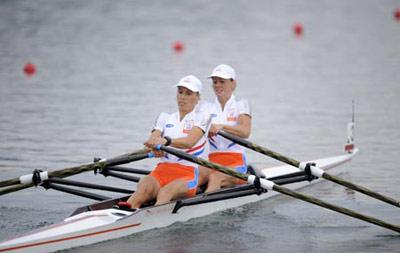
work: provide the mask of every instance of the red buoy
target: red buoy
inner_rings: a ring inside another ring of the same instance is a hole
[[[399,8],[397,9],[396,9],[394,13],[394,17],[396,21],[400,22],[400,8]]]
[[[23,69],[24,73],[28,76],[30,76],[34,75],[36,71],[36,67],[33,63],[29,62],[27,63],[26,63]]]
[[[296,37],[301,37],[303,35],[304,31],[303,25],[300,23],[295,23],[293,26],[293,31]]]
[[[173,50],[177,53],[179,53],[183,52],[184,48],[185,48],[184,44],[180,41],[175,41],[177,42],[174,42],[172,46]]]

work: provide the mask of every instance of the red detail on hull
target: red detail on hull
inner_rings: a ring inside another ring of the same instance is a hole
[[[346,144],[345,147],[345,152],[351,153],[354,149],[354,144]]]

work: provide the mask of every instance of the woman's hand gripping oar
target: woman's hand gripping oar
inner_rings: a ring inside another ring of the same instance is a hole
[[[0,189],[0,195],[2,195],[13,192],[28,188],[39,184],[43,181],[49,178],[55,177],[62,178],[78,174],[84,172],[89,171],[100,170],[104,169],[108,167],[119,165],[136,161],[151,157],[153,157],[153,153],[147,153],[150,151],[143,149],[132,153],[131,153],[118,156],[113,158],[100,160],[100,161],[69,168],[48,172],[35,170],[34,173],[22,176],[14,179],[3,181],[2,187],[6,186],[17,185],[10,187]]]
[[[225,132],[218,132],[218,134],[240,145],[248,148],[262,154],[283,162],[298,168],[317,177],[321,177],[325,179],[341,185],[367,195],[374,198],[385,202],[400,208],[400,202],[390,197],[385,196],[379,193],[373,191],[364,187],[335,176],[329,174],[320,168],[314,165],[300,162],[296,160],[283,155],[253,143],[249,141]]]
[[[267,190],[273,190],[292,197],[317,205],[352,217],[389,229],[396,232],[400,233],[400,227],[383,221],[370,216],[364,215],[348,209],[328,203],[319,199],[300,193],[294,191],[284,187],[277,185],[271,181],[251,175],[243,174],[240,173],[223,166],[216,164],[189,154],[170,147],[159,145],[158,144],[157,149],[161,150],[176,156],[182,159],[184,159],[202,166],[210,168],[231,176],[244,180],[251,184],[253,184],[257,187],[261,187]]]

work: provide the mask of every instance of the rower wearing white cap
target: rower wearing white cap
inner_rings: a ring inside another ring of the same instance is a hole
[[[233,93],[236,87],[236,74],[233,68],[225,64],[221,64],[215,68],[209,78],[212,78],[213,88],[216,98],[214,102],[207,104],[207,110],[211,113],[212,123],[209,133],[210,152],[209,157],[210,161],[236,170],[241,173],[247,173],[247,166],[246,162],[245,151],[243,147],[216,134],[221,130],[246,139],[250,136],[252,115],[250,106],[247,100],[243,99],[237,99]],[[209,177],[206,192],[210,192],[222,188],[244,183],[245,182],[215,171],[211,171]]]
[[[165,113],[161,113],[156,121],[149,139],[144,143],[147,147],[152,149],[161,160],[153,171],[139,182],[136,192],[128,199],[126,203],[119,203],[119,205],[126,205],[131,208],[139,208],[142,204],[152,200],[156,200],[156,205],[165,203],[173,199],[194,196],[199,185],[205,182],[207,170],[192,163],[169,154],[154,150],[158,144],[179,148],[192,155],[206,159],[208,155],[208,148],[207,135],[210,125],[210,116],[208,113],[196,111],[195,108],[200,98],[200,93],[202,86],[201,80],[192,75],[182,78],[177,85],[177,93],[176,97],[178,106],[178,111],[171,114]]]

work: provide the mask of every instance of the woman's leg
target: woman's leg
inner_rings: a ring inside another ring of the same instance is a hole
[[[212,192],[218,190],[222,188],[229,187],[236,185],[237,179],[231,176],[229,176],[219,172],[214,172],[209,175],[209,176],[207,188],[205,192],[207,193]]]
[[[174,199],[176,199],[186,197],[189,190],[188,185],[187,187],[187,182],[181,179],[177,179],[169,183],[160,189],[157,195],[157,200],[156,205],[160,205],[168,202]]]
[[[198,185],[201,186],[207,184],[208,180],[209,180],[209,176],[212,170],[208,168],[201,166],[199,166],[199,180]]]
[[[126,201],[131,204],[132,208],[140,208],[141,205],[147,202],[156,198],[158,193],[159,193],[160,188],[160,184],[159,183],[154,177],[150,176],[144,176],[140,181],[137,187],[137,189],[135,193]]]
[[[222,152],[220,153],[214,153],[209,155],[209,161],[213,162],[229,168],[237,172],[245,174],[247,171],[246,160],[244,155],[240,153],[226,153]],[[229,176],[220,172],[212,171],[209,176],[208,184],[207,186],[206,193],[215,191],[224,188],[234,186],[238,184],[243,184],[244,181],[239,180],[235,177]]]

